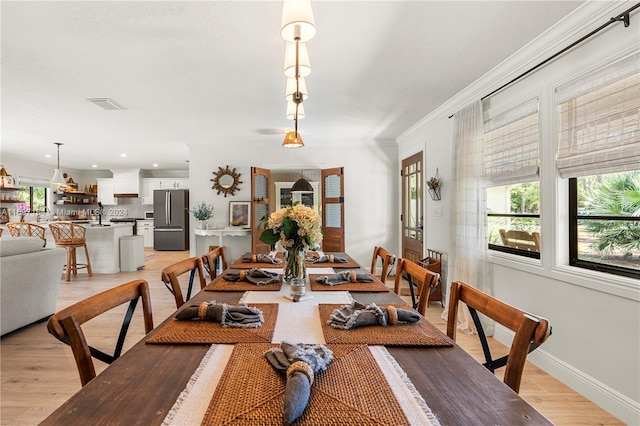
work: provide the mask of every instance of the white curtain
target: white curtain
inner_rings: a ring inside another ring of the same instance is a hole
[[[452,171],[453,180],[451,194],[451,226],[449,262],[449,273],[450,281],[462,281],[487,293],[492,293],[488,287],[486,256],[487,245],[486,236],[486,196],[484,176],[483,131],[483,114],[481,101],[477,101],[455,113]],[[458,310],[458,330],[468,333],[473,333],[475,328],[466,306],[460,306]],[[483,327],[488,335],[493,335],[493,327]],[[446,320],[448,313],[448,307],[441,316]]]

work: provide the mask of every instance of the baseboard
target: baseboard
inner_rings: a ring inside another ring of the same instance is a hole
[[[544,350],[542,346],[529,355],[527,359],[535,365],[580,394],[627,424],[632,425],[640,425],[640,403],[631,399],[569,364],[553,356]],[[513,338],[513,332],[497,324],[493,338],[506,345],[510,345]]]

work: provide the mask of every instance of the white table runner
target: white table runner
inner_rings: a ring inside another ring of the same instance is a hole
[[[278,314],[271,343],[280,343],[284,340],[297,343],[326,343],[324,337],[321,326],[318,304],[350,304],[353,300],[348,291],[329,291],[317,292],[307,291],[307,295],[312,299],[294,302],[283,297],[289,293],[290,287],[284,284],[280,291],[247,291],[239,301],[250,304],[253,303],[279,303]]]
[[[171,426],[192,426],[201,424],[226,365],[232,353],[234,345],[212,345],[189,381],[185,389],[180,395],[164,420],[162,425]],[[440,426],[439,422],[422,397],[401,368],[384,346],[369,346],[370,351],[378,364],[410,424],[424,426]]]
[[[297,343],[326,343],[321,326],[318,304],[349,304],[354,300],[347,291],[335,291],[313,292],[307,287],[307,293],[311,298],[297,303],[283,297],[289,293],[289,285],[283,285],[281,290],[276,292],[256,291],[245,292],[240,301],[247,303],[279,303],[279,308],[272,343],[279,343],[286,341]],[[234,345],[224,345],[218,344],[211,347],[163,422],[164,425],[192,425],[201,424],[211,399],[233,350]],[[383,346],[370,346],[369,348],[395,395],[411,425],[437,426],[441,425],[437,419],[396,361]],[[332,268],[314,268],[314,273],[329,274],[334,273]]]

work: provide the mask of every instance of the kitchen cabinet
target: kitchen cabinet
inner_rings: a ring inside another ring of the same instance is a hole
[[[189,185],[189,178],[160,178],[160,189],[188,189]]]
[[[138,220],[137,223],[137,235],[142,235],[144,238],[144,248],[154,248],[154,220]]]
[[[163,179],[157,178],[141,178],[141,201],[143,205],[153,205],[153,194],[154,190],[162,189],[160,186]]]
[[[98,186],[98,201],[105,205],[115,205],[116,201],[114,197],[114,183],[113,178],[98,178],[96,179]]]

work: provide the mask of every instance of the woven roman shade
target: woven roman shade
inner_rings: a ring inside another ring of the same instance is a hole
[[[556,89],[556,99],[559,117],[559,134],[558,149],[556,157],[559,176],[566,178],[627,171],[640,169],[640,53],[635,53],[613,64],[575,80]]]
[[[484,132],[485,177],[489,186],[495,186],[526,182],[539,179],[539,127],[538,98],[534,98],[508,110],[493,116],[489,108],[484,123]]]

